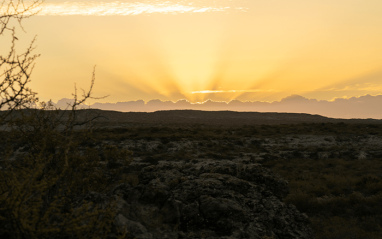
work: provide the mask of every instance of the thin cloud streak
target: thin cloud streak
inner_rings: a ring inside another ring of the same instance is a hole
[[[248,93],[265,92],[277,92],[277,91],[273,89],[265,90],[260,89],[258,90],[208,90],[196,91],[192,91],[191,94],[207,94],[224,93],[235,93],[239,92],[244,93]]]
[[[234,10],[245,11],[245,8],[237,7],[233,8],[229,6],[194,6],[191,2],[187,5],[179,3],[174,3],[169,1],[159,2],[126,2],[120,1],[104,2],[89,1],[85,2],[71,2],[49,3],[45,3],[37,15],[44,16],[116,16],[131,16],[145,14],[170,14],[193,13],[220,12],[224,12],[230,10]]]

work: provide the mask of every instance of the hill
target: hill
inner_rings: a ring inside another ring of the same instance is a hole
[[[330,118],[318,115],[305,114],[301,113],[272,113],[250,112],[220,111],[179,110],[148,112],[121,112],[115,111],[93,110],[83,111],[98,116],[97,122],[122,125],[166,125],[202,125],[229,126],[252,125],[272,125],[289,124],[312,123],[350,123],[373,124],[381,124],[382,120],[368,119],[340,119]]]

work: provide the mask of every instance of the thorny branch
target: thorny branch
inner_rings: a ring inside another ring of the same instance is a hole
[[[0,52],[0,109],[10,111],[32,105],[37,101],[37,95],[28,86],[35,63],[36,58],[40,56],[33,53],[35,46],[35,39],[33,39],[27,48],[23,53],[19,53],[16,49],[16,43],[18,39],[16,35],[16,30],[19,29],[24,30],[22,26],[22,21],[27,18],[38,13],[39,7],[42,3],[43,0],[30,0],[26,1],[22,0],[0,0],[0,37],[6,38],[10,36],[10,47],[8,53]],[[0,121],[5,119],[6,114],[1,114]]]

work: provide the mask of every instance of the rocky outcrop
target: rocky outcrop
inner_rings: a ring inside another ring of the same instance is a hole
[[[225,160],[216,161],[196,160],[192,163],[188,162],[167,162],[161,161],[155,165],[143,166],[139,172],[139,183],[132,185],[127,183],[121,184],[114,188],[112,194],[118,197],[118,213],[115,220],[115,225],[127,232],[127,238],[259,238],[313,238],[307,217],[299,212],[294,206],[283,203],[282,199],[288,193],[287,182],[274,175],[268,170],[257,164],[242,160],[231,161]],[[140,163],[136,163],[131,167],[138,169]]]

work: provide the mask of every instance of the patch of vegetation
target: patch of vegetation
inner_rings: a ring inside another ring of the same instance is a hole
[[[372,158],[365,160],[347,160],[339,158],[321,159],[308,159],[302,158],[286,159],[280,158],[276,160],[268,160],[263,164],[289,181],[290,193],[286,199],[286,202],[293,204],[301,211],[306,213],[309,217],[316,232],[317,238],[330,238],[334,239],[345,238],[381,238],[382,227],[382,208],[380,204],[382,200],[382,162],[380,158]]]
[[[116,212],[114,199],[107,196],[112,187],[126,179],[122,173],[131,161],[130,152],[117,146],[103,143],[89,144],[88,141],[91,136],[91,130],[83,128],[90,125],[78,120],[76,106],[79,101],[74,101],[72,111],[60,111],[43,104],[40,110],[16,110],[10,116],[18,115],[5,123],[8,130],[0,132],[6,137],[1,137],[0,144],[3,149],[0,154],[0,238],[104,238],[110,235],[113,228]]]

